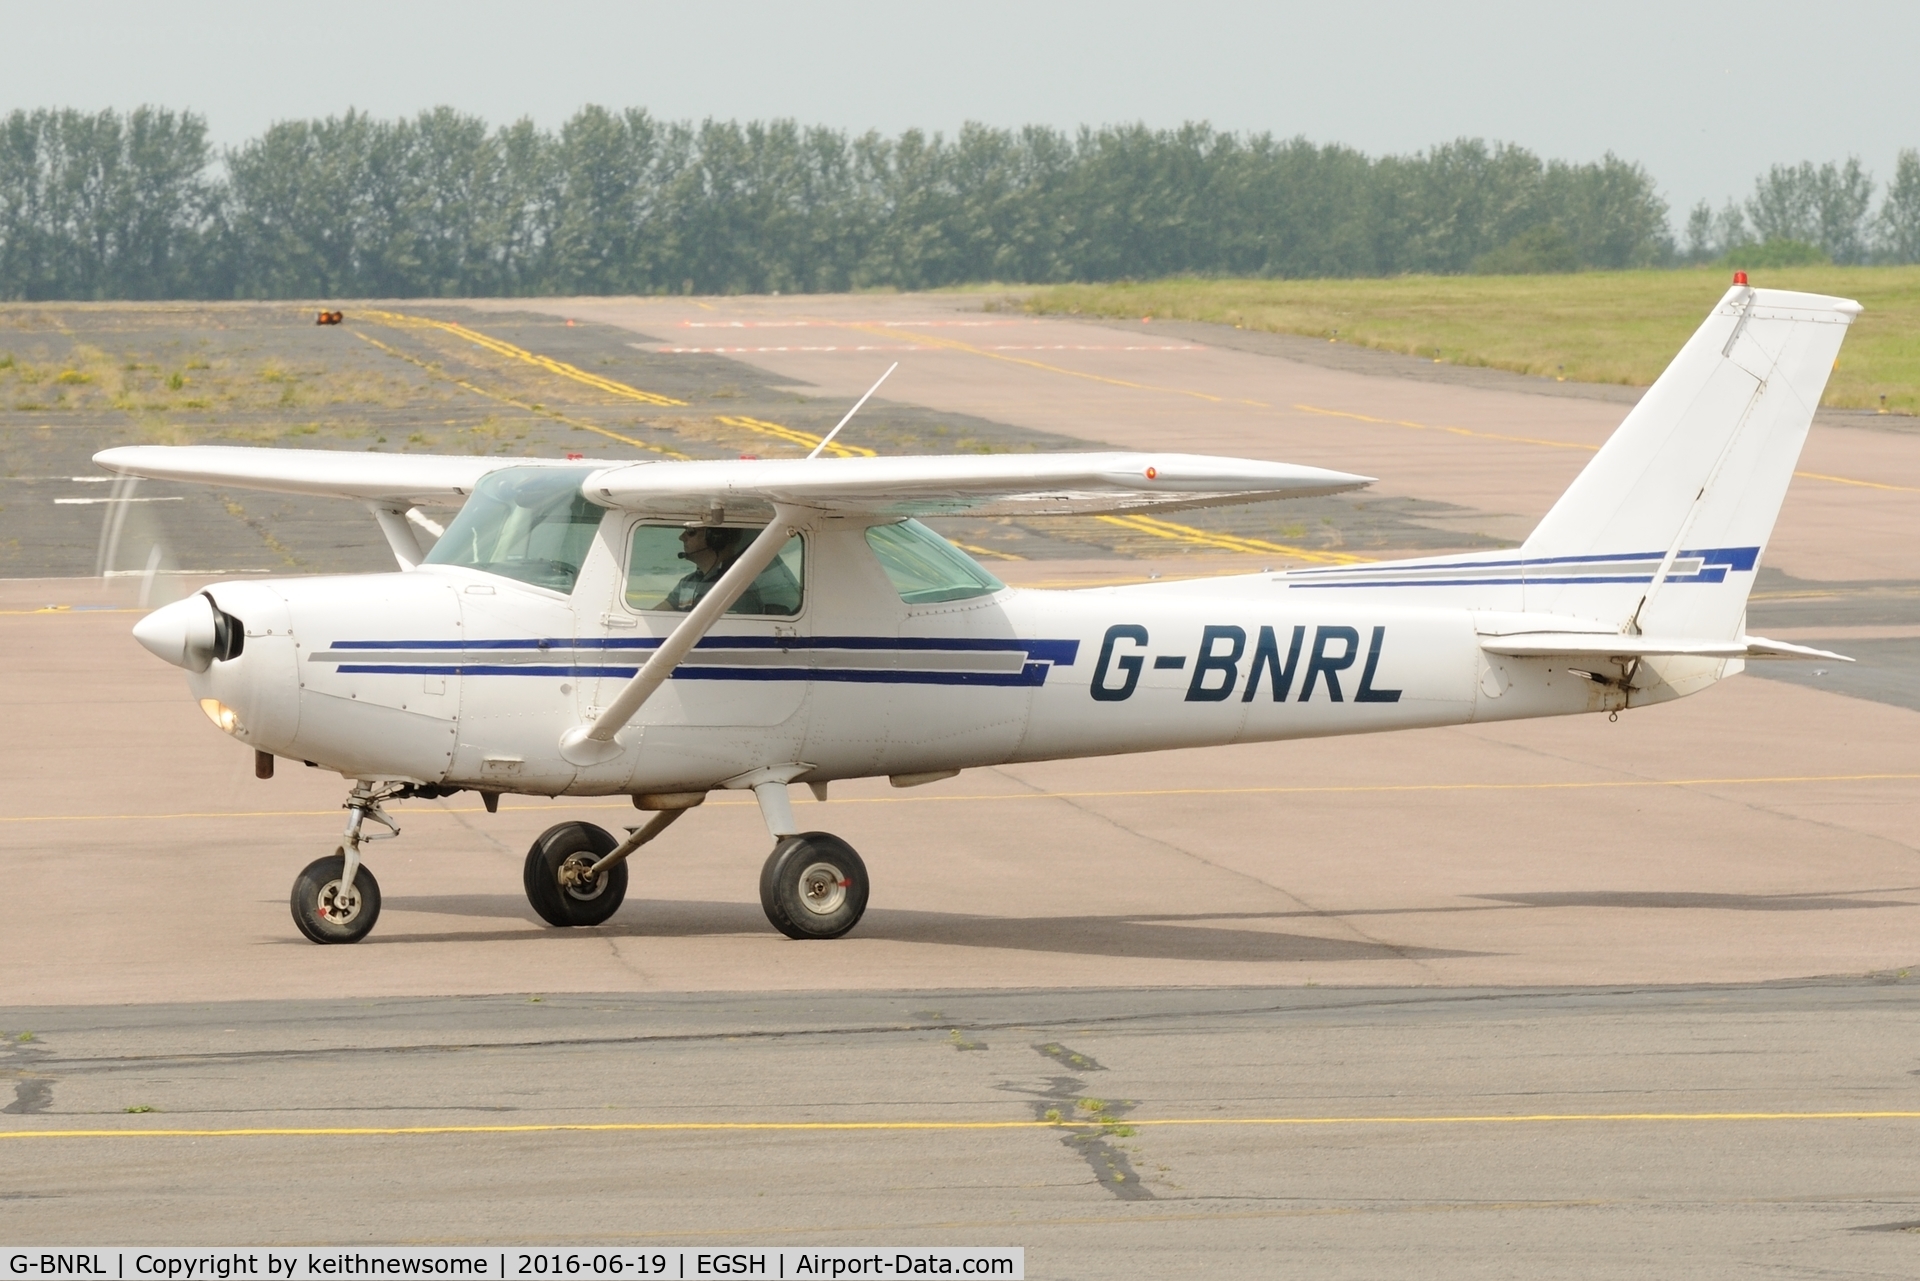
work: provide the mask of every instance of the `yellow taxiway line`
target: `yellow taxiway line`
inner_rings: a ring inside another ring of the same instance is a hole
[[[1186,796],[1323,795],[1460,792],[1489,793],[1539,791],[1602,790],[1920,781],[1920,773],[1867,773],[1835,775],[1718,777],[1506,783],[1375,784],[1020,792],[950,795],[847,797],[824,802],[803,799],[802,804],[863,805],[907,805],[1105,799],[1154,799]],[[338,816],[342,807],[318,810],[266,811],[213,811],[0,816],[0,824],[106,821],[150,821]],[[483,812],[482,805],[437,807],[409,811],[416,816]],[[628,802],[572,802],[570,809],[628,809]],[[751,797],[710,802],[722,806],[756,806]]]
[[[599,390],[654,406],[685,407],[689,402],[661,394],[646,391],[586,371],[567,363],[538,354],[456,323],[370,309],[355,312],[396,327],[435,328],[456,336],[497,354],[526,363]]]
[[[38,1139],[399,1137],[573,1133],[664,1133],[747,1132],[751,1133],[1108,1130],[1180,1127],[1245,1128],[1365,1127],[1692,1123],[1920,1120],[1920,1110],[1835,1110],[1819,1111],[1554,1113],[1455,1115],[1309,1116],[1218,1118],[1106,1118],[1021,1121],[806,1121],[549,1123],[359,1127],[304,1127],[23,1129],[0,1131],[0,1141]]]
[[[1184,544],[1244,553],[1267,554],[1316,563],[1338,565],[1371,563],[1368,558],[1342,553],[1317,551],[1251,538],[1205,530],[1143,515],[1100,515],[1097,520],[1118,527]]]
[[[875,335],[905,340],[929,347],[939,347],[1024,366],[1051,373],[1125,388],[1193,398],[1211,403],[1274,410],[1281,406],[1253,399],[1220,396],[1190,388],[1172,387],[1115,378],[988,350],[962,341],[875,325],[847,325],[845,327]],[[1287,407],[1300,413],[1417,430],[1433,430],[1461,437],[1553,448],[1597,452],[1600,445],[1508,435],[1452,426],[1384,418],[1297,402]],[[1796,478],[1897,492],[1920,493],[1920,487],[1896,485],[1808,471],[1795,471]]]
[[[493,391],[447,373],[414,356],[395,348],[357,330],[349,330],[353,335],[394,357],[415,365],[432,376],[441,378],[482,397],[510,405],[529,413],[550,418],[561,423],[633,446],[680,460],[688,460],[690,456],[666,446],[651,443],[613,431],[591,422],[576,418]]]
[[[1795,477],[1815,480],[1844,485],[1899,492],[1920,493],[1920,487],[1897,485],[1804,471],[1795,471]]]
[[[629,386],[526,349],[456,323],[370,309],[355,313],[395,327],[431,328],[450,333],[496,354],[527,363],[598,390],[660,407],[686,407],[689,402]],[[476,393],[625,443],[685,460],[689,455],[614,432],[602,427],[496,393],[447,374],[422,361],[355,330],[355,335],[383,350]],[[770,422],[743,416],[717,416],[720,423],[811,449],[820,443],[821,437]],[[828,454],[841,457],[876,457],[876,450],[835,441],[828,446]]]
[[[810,449],[819,445],[822,437],[779,424],[744,416],[717,416],[717,421],[728,426],[757,433]],[[876,457],[878,452],[870,448],[842,443],[837,439],[828,445],[827,452],[831,455],[841,457]]]

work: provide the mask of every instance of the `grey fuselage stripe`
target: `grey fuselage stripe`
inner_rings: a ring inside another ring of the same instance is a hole
[[[838,650],[809,648],[790,650],[756,649],[699,649],[682,661],[684,666],[912,671],[1019,672],[1031,660],[1025,651]],[[322,650],[311,655],[308,661],[360,665],[416,665],[421,663],[495,666],[573,664],[587,666],[643,663],[651,651],[615,651],[553,647],[548,649],[455,651],[402,649],[390,650]]]

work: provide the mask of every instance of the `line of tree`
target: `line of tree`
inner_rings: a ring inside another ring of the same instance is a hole
[[[1522,148],[1463,139],[1412,155],[1372,157],[1346,147],[1189,127],[999,130],[969,124],[955,136],[851,134],[791,122],[661,122],[645,112],[586,108],[553,132],[524,120],[499,129],[445,107],[396,121],[359,114],[277,124],[235,149],[215,150],[202,117],[147,106],[130,112],[16,111],[0,122],[0,299],[241,298],[835,291],[866,286],[922,288],[972,281],[1103,281],[1187,273],[1295,277],[1629,268],[1723,253],[1757,239],[1808,240],[1837,261],[1920,258],[1920,163],[1908,152],[1878,222],[1865,215],[1873,184],[1857,167],[1775,171],[1746,206],[1694,214],[1685,251],[1674,245],[1664,203],[1644,169],[1610,155],[1589,165],[1543,160]]]
[[[1693,262],[1743,256],[1743,251],[1771,248],[1777,266],[1794,259],[1852,264],[1871,262],[1920,263],[1920,152],[1907,148],[1898,154],[1895,174],[1877,211],[1872,208],[1876,182],[1855,157],[1843,163],[1776,165],[1756,180],[1753,194],[1743,202],[1729,201],[1717,212],[1703,200],[1690,213],[1687,224],[1685,257]]]

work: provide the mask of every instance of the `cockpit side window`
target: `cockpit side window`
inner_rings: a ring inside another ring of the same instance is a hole
[[[685,612],[691,610],[762,531],[758,527],[694,525],[640,525],[633,530],[625,596],[626,604],[636,610]],[[804,575],[804,541],[798,536],[791,538],[776,557],[727,611],[731,615],[791,617],[799,613],[802,607]]]
[[[898,523],[869,527],[865,537],[903,602],[910,605],[949,602],[994,594],[1005,586],[955,546],[916,520],[907,520]]]
[[[581,485],[594,468],[512,467],[485,476],[423,563],[463,566],[570,594],[606,510],[581,495]]]

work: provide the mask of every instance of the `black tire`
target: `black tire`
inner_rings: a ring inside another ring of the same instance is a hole
[[[867,907],[870,883],[863,861],[850,845],[834,835],[814,831],[780,839],[764,865],[760,885],[762,905],[769,920],[779,931],[793,939],[829,939],[843,936],[857,924]]]
[[[567,885],[561,878],[570,865],[581,871],[611,851],[619,844],[606,830],[583,822],[568,822],[549,828],[531,845],[524,867],[524,885],[531,906],[542,919],[556,927],[594,926],[604,923],[619,909],[628,886],[628,867],[623,861],[585,885]]]
[[[364,864],[358,869],[354,882],[358,903],[339,903],[340,882],[345,870],[344,850],[336,850],[335,854],[313,861],[296,877],[290,899],[291,912],[296,925],[304,936],[318,944],[352,943],[360,941],[373,929],[381,909],[381,895],[377,880]]]

